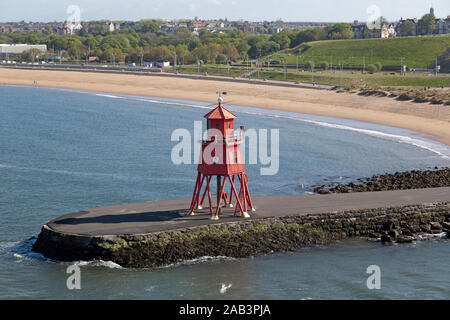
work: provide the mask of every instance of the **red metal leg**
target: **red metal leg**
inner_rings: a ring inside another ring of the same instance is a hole
[[[200,182],[197,194],[196,206],[193,206],[199,209],[201,209],[200,204],[200,196],[201,190],[203,183],[203,182],[205,179],[206,175],[202,175],[201,173],[202,179],[201,177],[201,182]]]
[[[230,188],[229,203],[230,207],[232,207],[232,200],[233,192]],[[235,175],[232,176],[232,180],[229,181],[233,183],[231,184],[234,185]]]
[[[253,206],[249,191],[248,186],[248,178],[246,175],[245,183],[245,187],[247,196],[247,200],[250,207],[252,211],[255,211],[255,208]]]
[[[247,202],[246,191],[247,191],[245,187],[245,178],[243,172],[241,175],[241,181],[243,192],[243,200],[244,198],[243,204],[244,208],[244,212],[247,212]]]
[[[202,206],[206,195],[207,189],[205,188],[202,198],[201,203],[200,201],[200,206]],[[210,180],[211,180],[211,176],[207,176],[206,178],[207,184],[207,186]]]
[[[226,178],[224,178],[221,188],[219,199],[217,204],[216,213],[215,211],[215,216],[212,216],[211,219],[216,220],[220,219],[219,218],[218,214],[219,214],[220,207],[220,203],[221,203],[223,197],[223,193],[226,181]]]
[[[196,196],[199,182],[200,178],[200,173],[198,173],[194,189],[192,200],[191,199],[190,211],[189,215],[194,215],[195,199],[197,198]]]
[[[211,216],[213,214],[212,203],[210,188],[210,181],[212,176],[208,176],[210,177],[207,177],[207,183],[206,188],[207,188],[209,204],[210,212]]]
[[[243,211],[242,207],[241,202],[238,195],[234,185],[234,183],[229,176],[227,177],[229,178],[231,185],[231,192],[234,192],[235,195],[237,200],[237,204],[235,211],[236,213],[236,210],[239,206],[239,208],[241,212],[241,215]]]

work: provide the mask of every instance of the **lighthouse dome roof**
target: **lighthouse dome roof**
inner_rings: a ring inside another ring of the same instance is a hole
[[[220,101],[219,100],[219,105],[214,109],[205,115],[204,117],[209,120],[214,119],[232,119],[236,118],[236,116],[224,107],[222,106]]]

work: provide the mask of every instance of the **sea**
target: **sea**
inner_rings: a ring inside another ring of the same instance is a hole
[[[192,162],[178,164],[173,161],[173,149],[180,141],[174,133],[177,129],[194,134],[195,121],[205,121],[203,116],[215,106],[217,97],[212,92],[210,104],[201,102],[61,89],[0,85],[0,299],[306,299],[450,299],[450,243],[440,235],[429,241],[388,246],[362,238],[349,239],[324,246],[304,247],[295,252],[270,254],[240,259],[228,257],[206,257],[157,268],[124,268],[110,261],[84,261],[66,262],[54,261],[30,250],[44,223],[63,214],[89,208],[138,202],[191,197],[196,177],[195,139],[189,144]],[[312,193],[314,186],[333,183],[344,183],[378,174],[417,169],[431,169],[450,165],[450,148],[416,132],[357,121],[230,105],[232,94],[225,98],[225,106],[236,115],[236,126],[242,125],[259,133],[258,141],[266,141],[262,132],[267,132],[268,156],[278,157],[278,169],[270,175],[263,175],[261,169],[269,167],[267,158],[246,164],[249,172],[249,187],[252,195],[289,195]],[[77,264],[80,271],[80,289],[68,289],[68,267]],[[379,267],[380,287],[370,290],[370,265]],[[271,132],[278,132],[278,147],[271,155]],[[246,155],[250,156],[252,149],[249,143]]]

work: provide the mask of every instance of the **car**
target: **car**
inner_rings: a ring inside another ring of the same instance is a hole
[[[135,67],[136,65],[136,63],[131,63],[130,62],[129,67]]]

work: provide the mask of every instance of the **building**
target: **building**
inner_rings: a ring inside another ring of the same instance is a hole
[[[48,50],[46,45],[39,45],[17,44],[0,44],[0,57],[4,58],[5,57],[12,57],[21,55],[23,52],[32,49],[37,49],[44,53]]]
[[[158,60],[154,62],[153,61],[153,66],[156,67],[161,68],[170,67],[170,62],[167,60]]]
[[[105,31],[108,32],[114,32],[115,28],[115,27],[114,23],[110,22],[111,23],[106,23],[104,26]]]
[[[381,38],[389,38],[396,37],[397,35],[397,33],[395,29],[395,25],[393,24],[389,24],[391,25],[384,24],[381,29]]]

